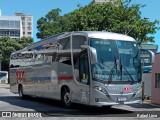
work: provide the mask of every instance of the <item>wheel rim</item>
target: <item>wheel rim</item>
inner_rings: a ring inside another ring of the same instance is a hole
[[[72,102],[71,101],[70,93],[66,92],[64,96],[64,101],[66,105],[68,105]]]

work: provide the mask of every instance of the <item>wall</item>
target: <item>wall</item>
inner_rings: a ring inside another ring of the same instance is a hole
[[[155,73],[160,73],[160,53],[156,53],[158,54],[155,54],[155,61],[152,67],[152,84],[151,99],[151,103],[160,104],[160,88],[155,88]]]

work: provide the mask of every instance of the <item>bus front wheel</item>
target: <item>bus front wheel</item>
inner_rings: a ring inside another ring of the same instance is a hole
[[[65,88],[67,87],[63,88],[62,93],[62,102],[64,106],[70,108],[72,105],[71,100],[71,96],[69,88]]]

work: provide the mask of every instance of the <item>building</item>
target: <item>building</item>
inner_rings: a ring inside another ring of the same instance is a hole
[[[141,44],[141,49],[144,49],[154,51],[152,52],[156,53],[158,49],[158,45],[152,44]]]
[[[0,36],[8,36],[12,38],[30,37],[33,37],[33,16],[24,14],[22,13],[15,13],[15,15],[11,16],[2,16],[1,13],[1,9],[0,12]]]
[[[151,98],[151,103],[158,104],[160,104],[160,53],[156,53],[155,56],[155,61],[152,67],[152,83]]]
[[[15,13],[15,16],[20,16],[21,17],[22,25],[23,33],[23,37],[33,37],[33,16],[21,13]]]
[[[114,3],[117,2],[121,2],[121,0],[93,0],[92,3],[102,4],[105,3],[110,2]]]
[[[10,36],[12,38],[20,38],[24,35],[21,34],[23,33],[22,30],[22,25],[21,18],[18,16],[0,16],[0,36]]]
[[[154,56],[158,50],[158,45],[150,44],[143,44],[141,45],[140,58],[141,56],[142,72],[143,72],[142,75],[142,81],[144,84],[144,97],[148,99],[152,98],[151,97],[152,91],[152,84],[153,86],[152,77],[153,68],[152,66],[154,62]]]
[[[112,0],[93,0],[93,3],[103,3],[110,2]]]

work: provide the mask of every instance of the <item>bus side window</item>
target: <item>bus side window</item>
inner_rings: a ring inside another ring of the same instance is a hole
[[[89,85],[89,80],[90,82],[89,75],[89,66],[88,61],[87,52],[83,52],[80,54],[79,63],[79,73],[80,81],[82,84],[86,84]]]

